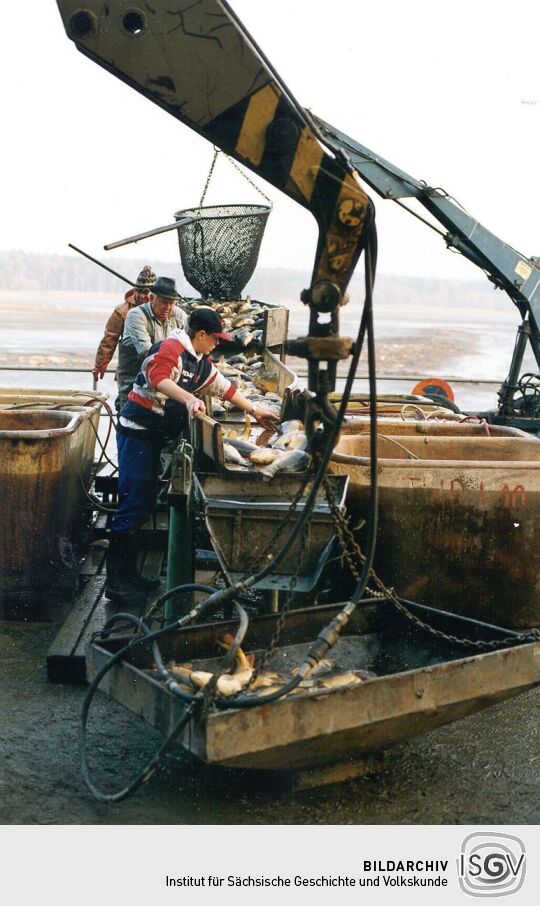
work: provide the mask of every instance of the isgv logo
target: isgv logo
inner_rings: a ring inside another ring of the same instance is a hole
[[[498,833],[472,833],[463,840],[457,866],[460,888],[468,895],[480,897],[496,897],[513,894],[519,890],[524,882],[526,870],[526,849],[521,839],[513,835]]]

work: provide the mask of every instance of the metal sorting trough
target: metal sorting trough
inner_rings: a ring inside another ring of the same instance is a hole
[[[22,408],[0,408],[0,504],[3,524],[0,536],[0,601],[3,605],[14,603],[27,604],[62,596],[75,590],[77,578],[78,548],[84,526],[85,498],[82,486],[89,483],[95,444],[93,422],[99,419],[99,409],[74,406],[74,411]]]
[[[389,434],[378,442],[379,524],[375,569],[384,581],[406,597],[489,622],[520,628],[540,625],[540,442],[529,436],[393,436]],[[341,437],[328,468],[334,474],[347,474],[350,479],[347,506],[354,521],[362,518],[367,509],[370,483],[369,436],[347,435]]]
[[[285,542],[303,507],[306,497],[312,486],[312,480],[307,485],[294,514],[287,515],[291,500],[299,488],[303,478],[297,474],[278,475],[266,483],[258,474],[236,473],[235,477],[227,478],[211,474],[198,474],[194,476],[195,492],[201,502],[207,526],[213,546],[226,573],[235,581],[250,572],[255,564],[261,569]],[[305,532],[301,531],[272,573],[253,586],[259,589],[274,589],[287,588],[293,576],[297,577],[294,591],[309,592],[318,580],[330,552],[334,536],[334,524],[324,489],[319,489]],[[331,477],[335,499],[339,507],[343,508],[348,480],[345,476]],[[278,536],[277,531],[286,517],[285,525]]]
[[[331,765],[346,759],[361,758],[512,697],[540,683],[540,642],[527,643],[480,654],[421,632],[384,600],[375,605],[359,605],[343,636],[328,655],[343,669],[372,670],[376,676],[350,688],[313,690],[247,709],[211,710],[193,719],[175,743],[209,764],[258,769],[299,770]],[[106,674],[100,688],[166,735],[171,731],[185,708],[152,673],[152,656],[148,646],[139,647]],[[233,630],[234,623],[217,623],[181,629],[159,641],[164,663],[191,663],[194,669],[214,670],[219,661],[216,641]],[[288,670],[300,663],[317,633],[339,610],[339,604],[294,611],[288,614],[280,645],[267,666],[271,670]],[[513,634],[507,631],[411,604],[409,609],[438,629],[459,637],[497,639]],[[270,642],[279,614],[252,618],[243,647],[246,652],[263,652]],[[115,651],[122,647],[127,639],[111,638],[94,642],[87,651],[87,674],[91,679]]]
[[[296,390],[298,383],[298,376],[272,352],[265,348],[261,353],[263,362],[263,370],[266,380],[271,382],[272,390],[276,393],[283,399],[286,390]],[[232,408],[227,410],[224,414],[218,417],[221,423],[244,421],[244,413],[237,409]],[[210,404],[207,411],[212,411]]]

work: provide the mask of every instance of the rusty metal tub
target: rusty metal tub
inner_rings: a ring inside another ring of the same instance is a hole
[[[18,604],[35,606],[42,602],[55,601],[76,589],[78,552],[86,517],[84,486],[88,484],[92,467],[95,437],[90,424],[92,418],[99,418],[99,413],[94,409],[79,411],[16,409],[0,410],[0,505],[2,516],[2,531],[0,535],[0,614],[5,615],[7,605]]]
[[[419,419],[387,417],[383,416],[377,418],[377,434],[382,435],[422,435],[455,436],[459,437],[472,436],[483,438],[487,436],[496,437],[520,437],[526,439],[531,439],[531,435],[519,429],[503,426],[486,425],[470,421],[460,421],[444,419]],[[370,432],[371,420],[369,416],[364,416],[344,421],[340,430],[340,436],[365,434]]]
[[[104,403],[108,400],[108,395],[94,391],[83,391],[67,389],[40,388],[9,388],[0,388],[0,411],[21,411],[29,409],[52,410],[61,410],[65,412],[80,412],[82,419],[82,423],[79,429],[84,435],[85,443],[83,459],[92,458],[94,454],[96,433],[99,431],[100,415]]]
[[[518,628],[540,625],[540,442],[532,437],[494,437],[396,436],[379,437],[379,531],[375,568],[384,581],[406,597],[492,623]],[[346,474],[350,478],[347,506],[355,523],[365,516],[369,492],[369,437],[349,435],[341,437],[328,468],[333,474]]]

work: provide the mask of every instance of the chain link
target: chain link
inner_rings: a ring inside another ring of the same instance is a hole
[[[224,154],[226,159],[240,174],[268,203],[272,207],[273,205],[271,200],[260,187],[256,184],[236,161],[228,155]],[[199,204],[199,208],[202,208],[206,197],[217,160],[220,153],[220,149],[214,146],[214,156],[210,166]],[[199,217],[202,215],[199,212]]]
[[[275,652],[281,637],[285,622],[286,616],[289,611],[293,601],[293,595],[305,562],[305,553],[307,549],[307,540],[310,524],[308,519],[304,525],[301,533],[300,556],[298,560],[298,565],[295,572],[290,579],[286,597],[276,623],[276,627],[268,645],[261,657],[260,661],[255,667],[249,682],[245,688],[248,689],[255,681],[264,669]]]
[[[486,641],[463,638],[436,629],[432,626],[411,613],[399,599],[394,589],[386,586],[372,568],[369,574],[377,587],[376,589],[366,588],[370,595],[387,599],[398,611],[419,628],[445,641],[476,649],[495,649],[506,644],[515,644],[519,642],[531,642],[540,640],[540,630],[533,629],[525,633],[517,633],[513,636]],[[339,510],[329,481],[325,475],[324,483],[328,501],[331,509],[342,554],[342,558],[347,561],[353,577],[359,582],[360,574],[354,561],[354,555],[359,563],[365,563],[365,558],[350,529],[348,517]]]
[[[273,205],[271,200],[265,193],[249,176],[239,165],[233,158],[226,154],[224,155],[229,162],[241,175],[269,204],[272,208]]]
[[[203,204],[207,194],[209,186],[220,150],[220,149],[214,147],[214,156],[212,161],[210,167],[203,190],[199,204],[199,209],[203,208]],[[201,217],[201,213],[199,210],[199,218]]]

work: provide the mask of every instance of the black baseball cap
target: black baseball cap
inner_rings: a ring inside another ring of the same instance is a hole
[[[201,330],[225,340],[232,342],[233,338],[223,330],[223,323],[221,318],[216,311],[208,307],[201,307],[195,309],[189,317],[188,323],[188,327],[196,331]]]

